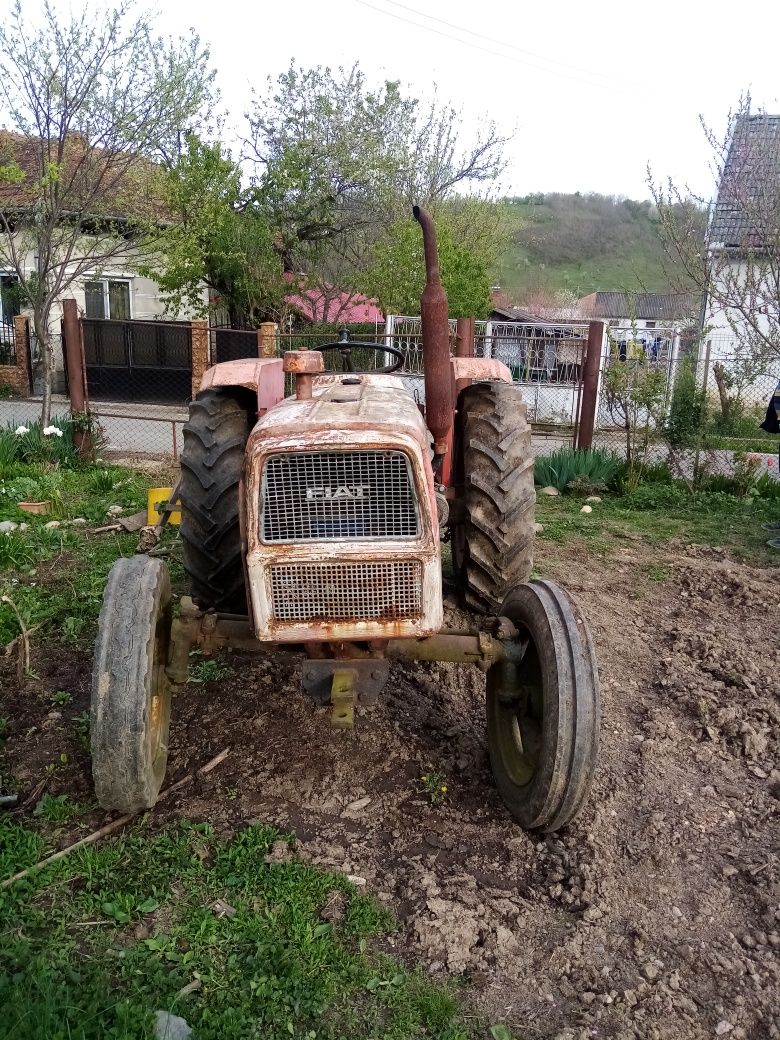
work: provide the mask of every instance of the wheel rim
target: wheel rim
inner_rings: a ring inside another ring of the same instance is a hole
[[[169,684],[165,670],[167,662],[170,625],[171,620],[169,609],[162,609],[157,616],[154,635],[152,677],[149,707],[149,738],[152,764],[156,767],[161,757],[164,759],[167,753],[167,734],[169,715]]]
[[[504,661],[500,668],[500,674],[497,711],[500,723],[497,729],[497,749],[507,776],[515,786],[524,787],[532,783],[543,754],[544,694],[540,661],[535,643],[529,638],[529,644],[521,666]]]

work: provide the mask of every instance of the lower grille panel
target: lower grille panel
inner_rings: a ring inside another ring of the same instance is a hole
[[[271,567],[272,618],[279,622],[348,621],[393,621],[420,618],[422,610],[422,563],[417,560],[363,562],[278,564]]]

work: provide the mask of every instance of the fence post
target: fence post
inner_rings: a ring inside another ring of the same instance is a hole
[[[277,325],[273,322],[263,322],[257,331],[258,345],[258,356],[261,358],[272,358],[276,356],[276,351]]]
[[[592,446],[597,404],[599,378],[604,332],[604,322],[594,321],[589,323],[588,337],[583,367],[583,375],[580,413],[576,449],[586,449]]]
[[[84,416],[88,411],[87,381],[82,328],[78,313],[77,305],[75,299],[64,299],[63,304],[63,348],[68,380],[68,393],[70,404],[71,416]],[[91,451],[91,438],[88,426],[74,429],[73,439],[79,454],[84,456]]]
[[[209,367],[209,328],[208,321],[203,319],[191,320],[191,386],[192,398],[196,396],[199,391],[203,375]]]
[[[17,373],[16,374],[17,384],[15,388],[21,395],[26,396],[32,392],[32,381],[29,363],[29,318],[24,315],[15,315],[14,320],[14,349]]]
[[[704,426],[707,420],[707,400],[711,354],[711,338],[706,341],[703,380],[701,394],[701,403],[699,411],[699,419],[700,427],[697,432],[696,447],[693,466],[693,479],[695,483],[699,479],[701,440]]]

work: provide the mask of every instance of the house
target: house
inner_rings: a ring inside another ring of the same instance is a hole
[[[696,321],[699,317],[700,301],[696,294],[656,293],[636,293],[621,291],[597,291],[579,299],[577,306],[579,312],[585,320],[601,320],[616,328],[654,329],[660,327],[667,328]]]
[[[67,271],[63,290],[52,308],[49,324],[54,354],[54,391],[65,388],[59,332],[62,313],[61,298],[75,298],[81,313],[87,318],[100,320],[159,319],[165,310],[157,283],[139,272],[142,260],[137,238],[139,224],[170,222],[170,214],[164,211],[154,184],[158,169],[148,160],[90,146],[81,135],[71,134],[62,149],[59,178],[64,182],[59,207],[60,223],[52,237],[55,255],[50,266],[55,273],[59,264]],[[27,137],[0,129],[0,165],[6,173],[0,183],[0,352],[17,313],[31,314],[14,291],[20,276],[27,278],[39,269],[35,233],[29,218],[37,197],[32,185],[40,180],[49,154],[57,155],[57,142]],[[36,361],[36,342],[32,336],[32,361]],[[203,302],[209,301],[204,287]]]
[[[780,115],[741,113],[734,122],[707,235],[711,276],[704,317],[704,323],[716,352],[731,353],[742,348],[761,350],[763,338],[780,344],[780,188]]]

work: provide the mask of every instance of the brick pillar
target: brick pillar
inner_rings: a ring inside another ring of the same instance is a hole
[[[210,366],[209,349],[210,344],[209,335],[209,325],[207,320],[193,320],[191,325],[192,397],[196,396],[199,391],[203,375]]]
[[[29,342],[29,319],[23,315],[17,315],[14,319],[14,334],[16,365],[16,391],[23,396],[27,396],[31,392],[30,383],[29,358],[28,346]]]
[[[272,358],[276,356],[276,340],[278,327],[276,323],[272,322],[263,322],[257,331],[258,341],[258,356],[261,358]]]

